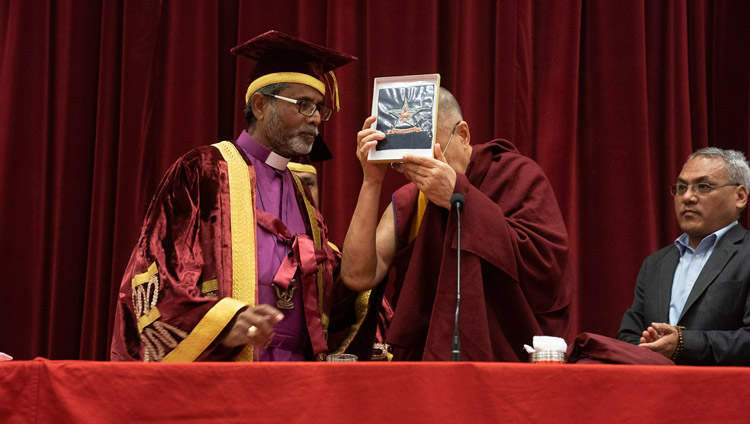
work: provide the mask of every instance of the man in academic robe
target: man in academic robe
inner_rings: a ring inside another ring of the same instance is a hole
[[[393,348],[394,360],[450,360],[457,299],[457,214],[450,201],[454,192],[465,196],[465,207],[461,212],[461,295],[459,321],[460,359],[472,361],[525,361],[528,357],[522,346],[531,342],[534,335],[567,336],[570,292],[563,279],[568,250],[568,236],[551,185],[538,165],[518,152],[511,142],[497,139],[477,146],[471,146],[469,127],[454,96],[440,87],[434,158],[405,155],[401,165],[395,165],[411,182],[393,194],[393,200],[379,220],[377,214],[381,185],[387,166],[367,161],[368,152],[386,135],[370,127],[376,117],[368,118],[358,136],[358,157],[365,173],[356,208],[344,243],[341,274],[347,286],[355,290],[365,290],[381,285],[392,266],[396,269],[392,302],[395,311],[385,339]]]
[[[365,313],[355,313],[355,295],[335,279],[340,256],[327,242],[325,226],[308,190],[287,168],[290,156],[308,154],[318,134],[318,125],[330,118],[333,110],[325,105],[326,72],[357,59],[272,30],[232,49],[233,53],[257,60],[246,94],[246,119],[249,127],[234,141],[195,148],[176,161],[164,177],[150,205],[139,238],[123,277],[117,308],[111,354],[112,360],[173,361],[217,360],[274,361],[323,360],[328,353],[342,350],[351,343]],[[338,104],[336,88],[330,97]],[[367,293],[357,299],[366,303]]]

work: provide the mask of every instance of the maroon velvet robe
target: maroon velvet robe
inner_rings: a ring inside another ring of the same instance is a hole
[[[465,196],[466,203],[461,215],[461,296],[459,326],[462,361],[526,361],[528,356],[522,344],[531,344],[533,335],[567,336],[570,290],[563,282],[568,250],[567,232],[551,186],[540,167],[530,159],[521,155],[509,141],[495,140],[475,147],[466,174],[457,176],[455,191]],[[394,260],[396,270],[394,303],[395,313],[386,338],[393,347],[395,360],[450,360],[456,306],[457,268],[456,213],[428,202],[416,240],[409,244],[407,237],[416,209],[418,190],[414,184],[408,184],[393,194],[393,201],[399,249]]]
[[[195,360],[226,360],[235,357],[242,348],[230,350],[221,347],[217,342],[229,327],[234,316],[248,305],[232,298],[232,241],[228,165],[217,148],[204,145],[187,153],[172,166],[163,179],[149,207],[139,238],[123,277],[117,307],[111,353],[112,360],[162,360],[178,347],[193,353]],[[329,351],[335,350],[342,342],[348,344],[359,325],[354,307],[356,294],[344,288],[336,279],[340,255],[327,243],[326,228],[318,211],[311,217],[306,208],[303,196],[311,197],[307,188],[303,194],[296,186],[297,200],[306,223],[307,233],[313,239],[310,218],[316,221],[321,242],[318,254],[319,260],[318,287],[323,289],[313,294],[318,298],[318,313],[331,319],[324,329]],[[254,172],[247,157],[238,149],[250,171],[250,185],[255,186]],[[368,351],[361,354],[363,358],[370,356]]]

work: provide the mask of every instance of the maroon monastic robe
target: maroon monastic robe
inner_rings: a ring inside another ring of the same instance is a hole
[[[255,264],[254,243],[239,244],[238,230],[232,231],[232,212],[237,210],[230,203],[230,166],[215,146],[203,146],[187,153],[172,166],[163,179],[149,207],[137,245],[134,249],[124,275],[118,300],[111,354],[112,360],[229,360],[246,351],[241,348],[229,350],[220,346],[218,342],[238,312],[257,302],[257,291],[252,299],[240,300],[233,290],[236,268],[233,263],[233,249],[247,250],[250,266]],[[361,311],[362,301],[367,309],[367,294],[359,296],[343,287],[336,278],[340,255],[327,243],[325,227],[318,211],[311,206],[309,191],[296,181],[296,194],[309,236],[316,244],[317,269],[311,273],[314,288],[308,292],[317,308],[315,319],[323,323],[322,333],[329,352],[350,344],[366,311]],[[253,168],[241,148],[235,150],[241,166],[250,179],[246,189],[254,193],[255,179]],[[248,210],[240,210],[243,220],[252,219],[251,232],[255,234],[257,222],[252,195]],[[359,302],[359,310],[355,312],[355,296]],[[252,351],[242,359],[252,360]],[[363,359],[369,357],[368,351],[361,354]]]
[[[466,200],[461,216],[461,296],[459,326],[462,361],[526,361],[528,356],[523,349],[523,343],[530,344],[534,335],[567,337],[570,291],[563,278],[568,252],[568,236],[552,187],[540,167],[532,160],[522,155],[507,140],[495,140],[475,147],[466,174],[457,176],[455,191],[464,195]],[[416,210],[418,191],[414,184],[408,184],[393,194],[393,202],[399,248],[393,262],[397,270],[395,284],[395,314],[386,338],[393,347],[395,360],[450,360],[456,306],[457,268],[456,213],[428,202],[416,239],[410,243],[408,235]]]

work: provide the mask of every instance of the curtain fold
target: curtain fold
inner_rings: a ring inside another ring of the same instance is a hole
[[[106,359],[118,286],[151,197],[167,166],[192,147],[236,137],[244,127],[244,93],[252,62],[228,54],[232,46],[273,28],[358,56],[360,60],[337,71],[342,108],[321,130],[335,158],[321,166],[322,206],[332,241],[342,244],[361,184],[361,170],[354,153],[356,133],[370,112],[374,77],[438,72],[459,100],[475,144],[499,137],[509,139],[541,165],[550,179],[570,233],[571,251],[567,277],[577,300],[571,330],[614,335],[629,303],[642,259],[680,234],[666,187],[673,182],[688,154],[699,147],[716,146],[747,151],[750,145],[750,1],[687,0],[674,2],[573,0],[542,2],[527,0],[405,2],[392,0],[375,1],[231,0],[217,2],[161,0],[104,0],[95,5],[81,0],[0,1],[0,257],[5,270],[0,301],[0,349],[21,360],[41,356],[56,359]],[[405,179],[394,172],[384,182],[381,209]]]

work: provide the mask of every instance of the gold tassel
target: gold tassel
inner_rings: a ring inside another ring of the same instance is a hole
[[[330,74],[333,82],[332,93],[332,99],[335,105],[336,109],[336,111],[340,111],[339,94],[337,80],[333,71],[329,71],[328,74]]]

